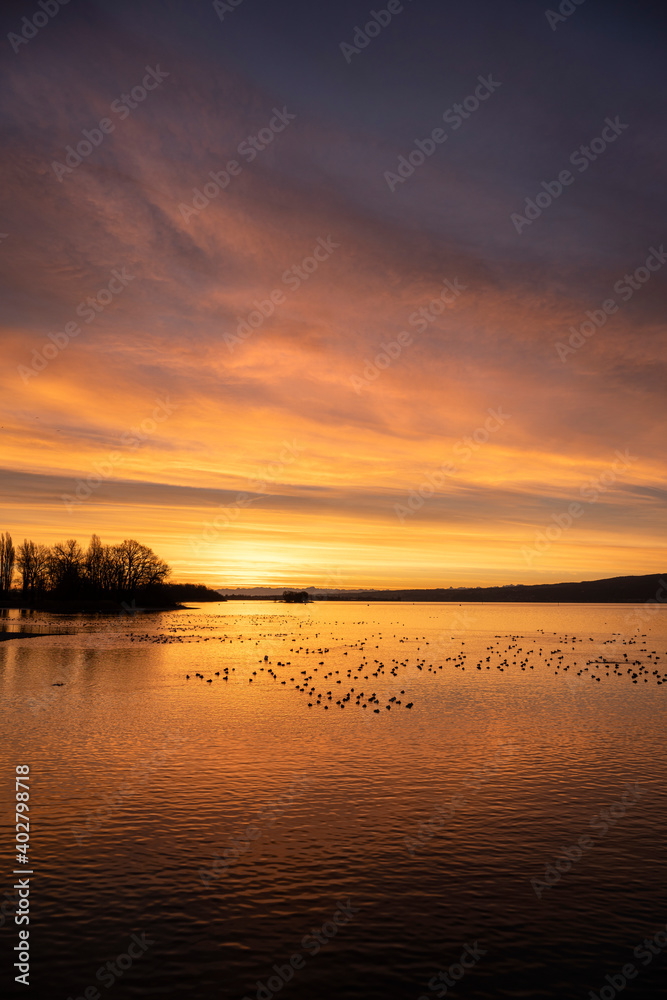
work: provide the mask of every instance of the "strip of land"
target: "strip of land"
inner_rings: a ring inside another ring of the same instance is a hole
[[[47,636],[59,635],[64,633],[36,633],[14,632],[0,632],[0,642],[15,639],[33,638]]]
[[[322,588],[311,586],[301,589],[295,596],[306,600],[375,602],[384,601],[466,603],[641,603],[667,604],[667,573],[610,578],[592,581],[486,587],[415,589],[404,588],[387,590],[350,590]],[[288,599],[283,588],[251,587],[249,588],[220,588],[220,593],[228,600],[275,600]]]
[[[667,603],[667,573],[642,576],[612,578],[586,582],[531,585],[514,585],[484,588],[436,589],[410,589],[348,592],[328,595],[327,600],[440,602],[459,603],[515,602],[528,603]]]

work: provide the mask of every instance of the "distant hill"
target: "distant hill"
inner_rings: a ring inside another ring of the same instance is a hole
[[[217,592],[222,595],[231,599],[247,598],[248,597],[272,599],[276,598],[281,599],[285,590],[293,589],[286,586],[278,587],[268,587],[255,586],[251,587],[223,588],[218,588]],[[324,596],[341,594],[346,595],[355,592],[350,590],[327,588],[321,588],[311,586],[299,589],[306,592],[313,598]]]
[[[660,603],[667,603],[667,574],[620,577],[592,581],[526,585],[510,585],[493,587],[378,590],[374,589],[360,590],[320,588],[311,586],[303,589],[314,600],[446,602],[451,603],[486,602],[602,603],[642,603],[652,599]],[[230,599],[282,599],[284,587],[240,587],[236,588],[221,588],[216,592]]]
[[[516,585],[484,588],[372,590],[330,594],[329,600],[444,602],[454,603],[483,602],[605,603],[643,603],[652,599],[660,603],[667,603],[667,573],[641,576],[618,577],[592,581],[531,585]]]

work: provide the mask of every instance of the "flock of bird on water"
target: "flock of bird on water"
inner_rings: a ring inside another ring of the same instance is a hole
[[[392,636],[399,643],[423,643],[426,653],[418,644],[412,666],[418,671],[436,673],[450,667],[457,670],[495,670],[503,673],[515,667],[526,673],[541,664],[553,667],[555,676],[570,671],[582,682],[586,676],[599,683],[603,676],[625,677],[636,684],[654,679],[659,686],[667,682],[667,673],[659,669],[660,654],[646,647],[646,635],[635,638],[612,637],[600,644],[615,647],[613,659],[609,654],[588,658],[587,645],[600,639],[559,636],[549,643],[543,631],[532,649],[518,643],[535,642],[527,637],[515,636],[493,636],[499,642],[486,646],[485,654],[475,662],[467,662],[466,642],[459,639],[461,650],[456,652],[450,644],[457,641],[453,635],[446,644],[441,635],[435,644],[424,637]],[[307,708],[344,708],[348,705],[381,713],[383,701],[386,712],[399,707],[411,709],[415,702],[402,700],[398,695],[405,695],[405,687],[381,701],[373,686],[373,679],[398,677],[399,671],[410,669],[410,657],[391,658],[391,663],[363,654],[370,640],[347,644],[337,642],[335,648],[314,642],[298,645],[299,637],[273,633],[265,638],[292,644],[289,651],[295,660],[276,659],[275,666],[286,672],[284,680],[275,669],[269,654],[264,654],[246,679],[249,684],[256,683],[264,673],[282,686],[294,685],[294,689],[307,699]],[[252,638],[247,635],[189,635],[190,626],[170,628],[170,634],[132,634],[131,642],[172,643],[221,641],[228,644],[248,642],[260,645],[264,638]],[[237,667],[224,666],[207,677],[199,671],[185,675],[185,680],[196,679],[212,685],[216,679],[227,683]],[[336,656],[361,655],[361,660],[356,666],[328,670],[326,657],[332,653]],[[315,665],[308,664],[306,669],[300,669],[305,657],[323,656]],[[579,649],[585,662],[581,665],[571,658]],[[199,620],[194,627],[202,632],[202,624]],[[433,655],[448,650],[448,656]],[[621,651],[621,646],[638,648]],[[638,652],[644,657],[644,661],[636,659]]]

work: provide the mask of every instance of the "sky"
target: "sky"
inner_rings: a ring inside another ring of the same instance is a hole
[[[658,3],[563,3],[412,0],[322,3],[257,1],[13,2],[1,13],[0,111],[3,133],[0,236],[2,366],[0,370],[0,530],[47,544],[97,533],[108,543],[136,537],[173,565],[173,579],[219,586],[439,587],[581,580],[665,571],[666,246],[664,16]]]

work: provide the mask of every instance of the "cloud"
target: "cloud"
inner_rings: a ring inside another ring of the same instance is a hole
[[[446,25],[437,12],[410,8],[397,35],[390,33],[349,68],[336,51],[349,11],[342,9],[315,20],[305,7],[268,32],[276,13],[260,4],[263,32],[241,7],[224,31],[209,9],[188,14],[172,4],[139,12],[126,3],[79,12],[66,9],[13,61],[4,59],[1,110],[9,141],[3,173],[2,244],[4,319],[0,419],[7,467],[4,523],[29,531],[24,505],[45,542],[71,529],[140,533],[191,578],[216,572],[207,555],[188,563],[180,516],[195,535],[205,512],[229,501],[260,465],[275,462],[285,440],[298,440],[303,450],[267,498],[233,529],[238,558],[224,573],[241,572],[244,543],[292,580],[288,536],[311,568],[332,536],[355,575],[366,558],[389,580],[391,556],[408,544],[391,521],[391,505],[483,423],[490,408],[505,407],[512,417],[443,496],[434,498],[411,527],[411,557],[396,557],[396,574],[435,580],[437,550],[455,583],[481,570],[485,556],[494,580],[514,571],[513,543],[583,480],[603,470],[616,448],[630,448],[640,457],[632,479],[597,507],[579,530],[579,550],[567,543],[543,561],[556,574],[600,566],[619,538],[636,573],[649,564],[646,531],[661,531],[655,513],[665,470],[662,454],[665,277],[660,271],[564,364],[555,349],[658,244],[663,193],[656,169],[664,151],[638,68],[653,48],[643,14],[630,44],[616,23],[590,21],[585,8],[556,36],[521,5],[488,10],[488,25],[459,9]],[[519,237],[509,215],[567,164],[570,151],[593,138],[607,114],[626,114],[631,128]],[[382,174],[437,125],[445,109],[468,94],[479,73],[495,72],[503,86],[392,196]],[[106,482],[74,520],[58,498],[142,422],[165,394],[179,404],[173,415],[124,456],[117,482]],[[59,184],[50,164],[108,115],[116,128]],[[123,120],[110,109],[112,102],[141,81],[147,65],[159,64],[170,76]],[[83,329],[34,379],[22,380],[18,372],[71,320]],[[180,208],[233,158],[243,167],[226,188],[187,221]],[[248,163],[238,146],[285,106],[297,117]],[[76,310],[124,267],[133,279],[88,325]],[[233,351],[225,339],[278,288],[286,299]],[[404,329],[413,341],[358,394],[352,383]],[[284,278],[330,236],[340,246],[296,287]],[[455,303],[420,328],[416,314],[438,299],[445,279],[467,286]],[[604,32],[605,56],[592,44]]]

